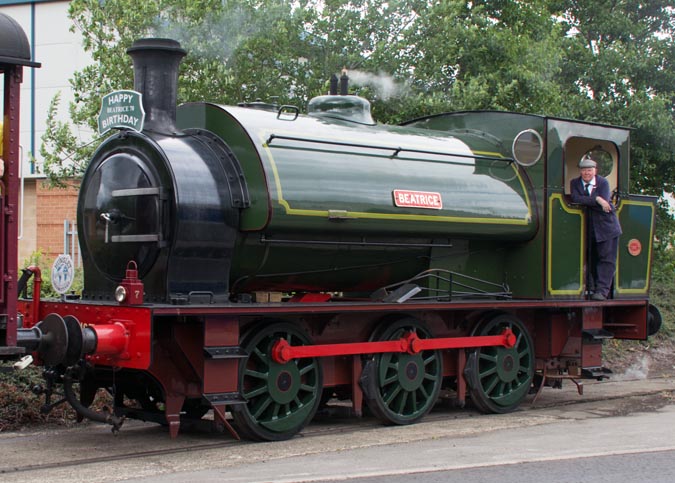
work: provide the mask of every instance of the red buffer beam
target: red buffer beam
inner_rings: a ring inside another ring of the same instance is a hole
[[[370,354],[391,352],[415,354],[425,350],[456,349],[501,346],[507,348],[515,347],[516,337],[510,329],[505,329],[500,335],[420,339],[415,332],[410,332],[398,340],[316,345],[292,346],[284,339],[279,339],[272,348],[272,359],[279,364],[284,364],[294,359],[349,355]]]

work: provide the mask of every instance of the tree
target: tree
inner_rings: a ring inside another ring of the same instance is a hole
[[[561,73],[560,86],[569,102],[570,115],[583,119],[633,127],[631,157],[631,191],[663,197],[664,192],[672,193],[675,189],[675,12],[670,1],[654,0],[647,2],[628,0],[573,0],[561,2],[564,14],[565,38],[565,59]],[[675,225],[667,203],[663,199],[657,217],[657,258],[661,261],[654,265],[657,270],[673,266],[674,258],[671,247],[675,241]]]
[[[69,107],[72,123],[94,127],[102,94],[132,85],[131,63],[124,51],[140,36],[155,35],[177,38],[189,52],[181,67],[179,102],[202,100],[229,103],[262,99],[303,106],[312,97],[326,92],[328,77],[346,66],[357,80],[358,70],[369,74],[355,90],[371,99],[377,120],[394,122],[448,110],[493,109],[535,113],[626,125],[637,129],[633,135],[633,190],[656,195],[675,189],[675,135],[673,109],[675,82],[674,10],[663,0],[645,3],[634,0],[471,0],[246,0],[235,2],[219,0],[73,0],[69,12],[96,64],[80,71],[71,80],[76,101]],[[47,173],[57,177],[64,173],[78,174],[86,164],[91,147],[79,147],[66,125],[58,125],[51,116],[48,132],[43,139]],[[378,78],[398,87],[400,96],[393,97],[378,88]]]
[[[69,14],[74,24],[73,29],[82,32],[84,49],[91,54],[94,63],[75,74],[70,81],[75,100],[69,107],[70,121],[76,125],[87,125],[95,132],[101,97],[114,90],[133,88],[133,77],[131,62],[125,51],[136,39],[148,36],[175,37],[190,52],[182,64],[178,96],[181,102],[207,99],[218,102],[232,101],[233,97],[245,94],[246,82],[235,78],[230,62],[240,45],[256,37],[264,37],[269,29],[278,36],[281,30],[275,21],[278,17],[282,23],[291,10],[290,2],[283,0],[225,2],[218,0],[152,0],[141,2],[130,0],[75,0],[70,3]],[[58,107],[58,96],[53,100],[41,150],[46,174],[57,182],[62,176],[82,174],[97,140],[87,145],[78,145],[67,124],[55,122],[55,114]]]
[[[549,2],[441,1],[428,5],[408,43],[418,47],[405,60],[407,69],[414,73],[414,86],[418,92],[444,97],[447,108],[454,110],[471,109],[492,109],[556,114],[561,102],[556,82],[561,55],[561,38],[560,29],[552,14]]]
[[[189,53],[182,64],[178,95],[180,102],[205,100],[226,103],[263,99],[304,106],[309,98],[326,92],[327,79],[344,66],[377,71],[396,64],[396,43],[403,40],[403,32],[415,18],[412,2],[372,0],[357,2],[334,0],[327,2],[308,0],[298,3],[287,0],[247,0],[236,2],[217,0],[152,0],[140,3],[129,0],[73,0],[68,11],[76,29],[82,32],[84,49],[90,52],[95,63],[75,74],[70,83],[76,98],[69,108],[71,122],[76,125],[86,125],[95,130],[101,97],[110,91],[132,87],[131,62],[125,52],[135,39],[151,35],[170,37],[179,40]],[[55,181],[66,175],[76,175],[82,172],[98,139],[86,146],[79,146],[68,125],[54,121],[59,102],[58,96],[53,101],[41,152],[45,160],[45,172]]]
[[[560,83],[568,98],[575,100],[570,110],[572,114],[583,119],[626,125],[633,128],[632,174],[631,183],[634,191],[661,196],[663,191],[672,192],[675,188],[675,121],[673,109],[675,98],[675,12],[670,1],[655,0],[648,2],[629,0],[576,0],[564,2],[564,24],[568,33],[565,39],[565,58]]]

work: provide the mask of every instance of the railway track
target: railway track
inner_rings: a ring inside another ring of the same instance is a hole
[[[194,453],[231,448],[238,448],[242,445],[257,445],[257,443],[233,440],[225,431],[222,435],[223,440],[205,443],[195,442],[195,437],[200,438],[216,432],[211,420],[206,419],[196,423],[188,423],[182,431],[183,438],[179,437],[177,441],[185,440],[187,444],[176,447],[165,447],[141,451],[129,449],[111,454],[99,455],[40,463],[0,467],[0,477],[24,473],[67,468],[79,468],[90,465]],[[655,409],[673,401],[674,391],[655,390],[618,396],[605,396],[598,398],[587,397],[546,402],[538,402],[536,406],[529,404],[524,406],[519,413],[532,413],[533,418],[539,411],[555,407],[572,406],[600,401],[608,403],[607,416],[632,412],[630,411]],[[382,427],[379,421],[372,417],[357,418],[345,416],[345,407],[337,407],[329,414],[319,414],[313,423],[305,429],[297,438],[307,439],[316,438],[329,434],[335,436],[366,432]],[[426,424],[451,420],[461,420],[468,419],[475,421],[476,411],[453,409],[449,403],[443,402],[423,420]],[[282,443],[259,443],[273,445]],[[157,435],[159,439],[167,435]],[[415,431],[412,426],[409,431]],[[137,430],[144,431],[144,427]]]
[[[212,443],[192,444],[186,446],[139,451],[128,451],[112,454],[68,460],[24,465],[18,466],[0,467],[0,481],[2,475],[17,474],[17,473],[74,467],[103,463],[109,463],[158,456],[163,456],[205,451],[239,446],[247,444],[258,444],[253,442],[235,440],[225,431],[222,436],[224,440]],[[361,431],[382,426],[379,422],[373,418],[358,419],[352,418],[354,422],[335,427],[334,425],[310,425],[297,437],[306,438],[318,437],[327,434],[343,434]],[[184,431],[194,435],[199,431],[207,434],[215,431],[209,419],[201,420],[198,425],[189,426]],[[161,438],[166,438],[168,435],[157,435]],[[439,421],[444,417],[437,416]],[[432,420],[433,416],[428,419]]]

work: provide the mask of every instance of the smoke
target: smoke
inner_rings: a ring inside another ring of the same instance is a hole
[[[264,32],[281,14],[273,10],[259,11],[248,10],[241,6],[231,6],[224,11],[212,13],[205,18],[198,21],[181,21],[175,18],[178,14],[170,11],[166,12],[154,27],[152,34],[158,37],[170,38],[176,40],[195,57],[207,59],[227,61],[243,42]]]
[[[377,74],[355,70],[348,71],[350,83],[359,86],[367,86],[371,88],[379,98],[385,101],[397,97],[403,97],[407,91],[407,86],[397,83],[391,75],[382,72]]]
[[[642,380],[648,378],[651,359],[647,354],[638,361],[633,364],[627,368],[623,374],[613,375],[611,379],[615,381]]]

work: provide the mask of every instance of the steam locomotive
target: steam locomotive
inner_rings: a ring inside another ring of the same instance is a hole
[[[200,101],[177,107],[178,66],[186,50],[170,39],[141,39],[128,49],[134,65],[134,91],[140,93],[145,114],[142,131],[122,128],[99,146],[82,180],[77,212],[85,286],[80,300],[40,300],[38,286],[32,299],[10,300],[15,274],[6,268],[4,347],[32,353],[46,367],[45,408],[59,391],[81,416],[111,424],[116,431],[127,417],[166,424],[175,438],[182,420],[200,418],[208,411],[237,438],[278,441],[292,437],[310,422],[318,408],[335,398],[351,401],[353,413],[360,416],[365,407],[386,424],[411,424],[423,418],[437,402],[441,390],[448,390],[462,406],[467,400],[484,412],[501,413],[516,409],[532,390],[567,379],[606,378],[610,372],[601,361],[603,339],[645,339],[659,329],[660,315],[648,298],[656,199],[628,194],[629,130],[619,127],[508,112],[459,112],[426,117],[395,126],[374,123],[367,100],[348,94],[346,78],[332,80],[330,94],[312,99],[305,115],[296,107],[253,102],[230,107]],[[601,170],[615,189],[623,232],[612,297],[604,302],[588,301],[586,212],[569,201],[569,181],[577,175],[577,161],[591,150],[605,157]],[[90,409],[98,390],[108,390],[115,401],[111,413]],[[7,261],[12,239],[4,239]],[[36,285],[40,271],[30,268]]]

